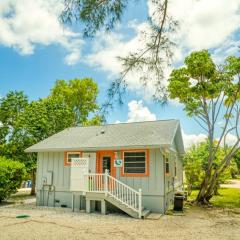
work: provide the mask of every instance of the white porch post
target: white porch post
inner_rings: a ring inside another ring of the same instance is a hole
[[[142,215],[142,189],[139,189],[139,219],[141,219]]]
[[[84,181],[85,191],[88,192],[89,190],[89,182],[88,184],[89,180],[88,182],[89,178],[89,177],[86,173],[84,176]]]
[[[107,195],[108,189],[108,171],[106,168],[104,178],[104,187],[105,195]]]
[[[106,203],[104,199],[102,200],[101,201],[101,214],[106,215]]]
[[[90,213],[91,211],[91,204],[90,199],[86,199],[86,213]]]
[[[74,193],[72,193],[72,210],[74,213]]]

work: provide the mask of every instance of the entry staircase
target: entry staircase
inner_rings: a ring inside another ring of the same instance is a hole
[[[106,169],[105,173],[101,174],[96,173],[92,174],[85,174],[86,192],[89,193],[104,193],[105,197],[105,200],[123,211],[129,215],[135,218],[145,218],[149,215],[150,211],[146,209],[142,205],[142,190],[137,191],[115,178],[110,175]]]
[[[71,173],[70,189],[73,193],[76,192],[82,192],[86,194],[86,199],[88,195],[93,195],[97,198],[94,199],[104,198],[104,200],[110,203],[123,211],[129,215],[135,218],[144,218],[151,212],[142,206],[142,190],[140,189],[137,191],[129,186],[120,181],[109,174],[108,170],[105,171],[105,173],[89,173],[89,158],[72,158]],[[74,206],[74,202],[72,205]]]

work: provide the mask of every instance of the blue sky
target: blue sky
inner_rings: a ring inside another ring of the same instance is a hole
[[[133,0],[124,15],[123,20],[112,33],[108,34],[101,32],[92,40],[82,38],[79,26],[64,26],[57,20],[62,8],[60,1],[52,0],[20,0],[5,0],[0,2],[0,95],[4,96],[9,90],[22,90],[33,100],[47,96],[56,79],[66,79],[91,77],[98,83],[100,91],[98,100],[100,104],[106,99],[106,91],[111,81],[116,78],[122,68],[116,57],[122,54],[126,54],[139,46],[139,35],[147,26],[146,20],[148,11],[150,14],[154,6],[150,0],[140,0],[138,4]],[[238,54],[239,39],[240,13],[239,14],[240,4],[239,0],[214,0],[210,2],[206,0],[184,0],[180,1],[172,0],[169,7],[170,14],[179,22],[180,26],[179,30],[174,37],[177,44],[173,61],[173,66],[181,65],[186,54],[194,50],[209,49],[217,62],[221,62],[225,56],[232,54]],[[152,89],[150,88],[143,91],[138,81],[137,74],[129,76],[129,89],[125,97],[123,106],[116,106],[108,118],[109,123],[132,121],[162,119],[180,119],[184,133],[184,137],[187,144],[199,141],[204,138],[203,132],[193,120],[186,117],[181,105],[175,102],[170,102],[163,107],[152,102],[150,98]]]

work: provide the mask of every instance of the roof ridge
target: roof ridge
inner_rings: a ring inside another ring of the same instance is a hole
[[[147,123],[158,122],[175,121],[179,122],[179,119],[162,119],[160,120],[156,120],[146,121],[148,120],[144,121],[128,122],[112,123],[107,124],[103,125],[99,125],[85,126],[80,126],[70,127],[66,129],[73,128],[78,128],[93,127],[102,127],[114,125],[120,125],[135,124]]]

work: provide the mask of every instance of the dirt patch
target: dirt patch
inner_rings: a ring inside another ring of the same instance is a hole
[[[223,184],[221,184],[221,188],[235,188],[240,189],[240,180],[229,180],[227,181]]]
[[[12,205],[0,207],[0,239],[3,240],[25,239],[23,240],[34,239],[55,239],[59,240],[66,239],[89,239],[94,239],[115,240],[122,239],[126,240],[145,239],[161,239],[170,240],[175,239],[182,240],[189,239],[200,240],[204,239],[213,240],[217,239],[232,240],[238,240],[240,233],[240,215],[236,214],[232,211],[216,209],[206,210],[195,207],[186,210],[183,216],[166,215],[157,220],[141,220],[133,219],[127,216],[118,214],[112,214],[104,216],[98,214],[72,213],[70,209],[37,207],[32,204]],[[26,214],[31,216],[26,219],[19,219],[15,217],[20,214]]]

